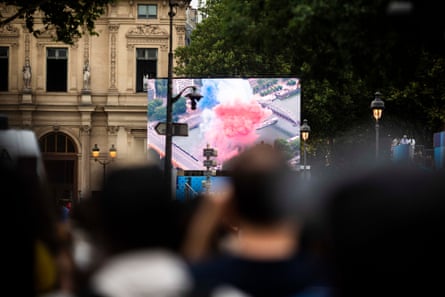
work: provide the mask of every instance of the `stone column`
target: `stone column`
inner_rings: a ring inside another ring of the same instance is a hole
[[[88,196],[90,192],[90,158],[91,144],[90,137],[91,125],[80,125],[80,133],[81,149],[78,160],[79,164],[78,169],[79,167],[78,173],[79,187],[80,192],[81,190],[81,194],[78,198]]]

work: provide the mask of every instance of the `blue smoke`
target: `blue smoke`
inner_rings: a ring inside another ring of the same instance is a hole
[[[198,103],[198,108],[202,110],[207,109],[212,109],[217,105],[219,104],[219,100],[217,98],[217,94],[218,90],[217,81],[213,80],[203,80],[203,85],[201,88],[201,93],[203,97]]]

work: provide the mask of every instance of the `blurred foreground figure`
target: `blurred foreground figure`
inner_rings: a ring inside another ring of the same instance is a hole
[[[4,240],[4,255],[2,263],[6,270],[6,277],[3,281],[3,290],[18,296],[41,296],[55,292],[69,293],[69,287],[62,275],[63,268],[60,263],[67,251],[64,242],[64,234],[60,230],[60,221],[58,217],[58,209],[48,183],[41,155],[36,136],[32,131],[24,130],[9,129],[7,116],[0,115],[0,197],[2,197],[2,206],[4,210],[2,236]]]
[[[445,291],[442,284],[445,253],[445,245],[441,237],[444,233],[445,221],[445,172],[426,172],[414,167],[400,166],[387,168],[380,168],[352,176],[337,184],[329,191],[328,196],[326,225],[331,247],[329,251],[331,254],[335,279],[336,296],[342,297],[363,296],[443,296]]]
[[[4,245],[4,266],[8,271],[4,280],[4,289],[18,296],[37,296],[51,292],[59,288],[57,257],[60,251],[60,245],[57,236],[57,222],[55,205],[51,204],[50,196],[47,196],[44,186],[36,176],[32,169],[36,159],[29,159],[20,159],[17,167],[8,166],[0,161],[0,195],[5,198],[3,206],[9,215],[3,219],[3,236],[8,243]],[[16,285],[18,280],[21,285]]]
[[[192,296],[224,296],[279,297],[304,296],[329,296],[322,264],[308,252],[300,248],[299,239],[304,219],[295,208],[297,196],[294,190],[299,180],[295,172],[291,171],[281,154],[268,145],[261,144],[248,149],[227,163],[231,178],[231,188],[221,195],[203,197],[201,207],[196,210],[195,216],[191,221],[189,235],[184,252],[190,263],[190,269],[194,277],[195,285]],[[229,225],[232,231],[227,233],[224,246],[218,249],[206,250],[215,233],[221,225]]]
[[[101,195],[84,200],[74,211],[72,218],[76,227],[82,230],[93,244],[90,259],[94,260],[90,265],[91,272],[84,283],[80,283],[76,296],[130,297],[135,296],[184,296],[191,285],[189,276],[184,263],[177,253],[179,246],[180,235],[177,223],[177,209],[171,197],[167,196],[163,180],[163,173],[157,166],[149,165],[144,167],[127,168],[114,171],[106,179]]]

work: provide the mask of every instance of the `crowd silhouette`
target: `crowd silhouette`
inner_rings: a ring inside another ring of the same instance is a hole
[[[445,215],[445,175],[443,171],[425,171],[410,164],[391,164],[366,168],[309,182],[288,166],[280,152],[266,143],[249,147],[224,165],[231,179],[225,192],[203,194],[191,200],[179,201],[167,196],[162,169],[157,165],[151,164],[116,169],[107,175],[100,195],[91,196],[73,204],[68,219],[64,218],[54,199],[49,195],[44,181],[35,175],[35,159],[22,159],[13,166],[1,163],[2,196],[15,217],[7,238],[15,238],[14,245],[8,249],[10,278],[20,279],[21,287],[7,281],[7,287],[20,296],[115,297],[152,296],[205,297],[339,297],[362,296],[424,296],[442,293],[440,271],[444,263],[444,245],[441,238]]]

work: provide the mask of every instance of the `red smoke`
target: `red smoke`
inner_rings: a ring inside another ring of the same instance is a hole
[[[220,163],[237,154],[242,148],[255,142],[259,136],[256,132],[256,128],[268,117],[273,113],[269,110],[264,108],[255,100],[247,102],[240,100],[232,100],[229,102],[223,102],[214,108],[215,119],[212,122],[212,126],[207,130],[206,137],[207,143],[218,150],[218,157],[217,159]]]

